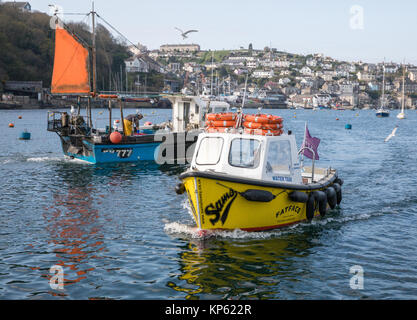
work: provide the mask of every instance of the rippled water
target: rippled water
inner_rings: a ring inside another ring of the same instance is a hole
[[[0,299],[415,299],[417,295],[417,193],[415,169],[417,162],[417,111],[408,111],[408,120],[398,121],[394,112],[389,119],[377,119],[372,111],[272,111],[285,117],[286,129],[292,129],[301,144],[305,120],[309,123],[310,133],[322,139],[320,147],[321,165],[336,167],[344,181],[342,206],[322,219],[273,232],[247,233],[240,231],[222,232],[208,239],[199,239],[195,233],[185,196],[177,196],[173,190],[182,168],[161,168],[151,163],[95,166],[64,159],[57,135],[46,131],[46,110],[31,111],[0,111]],[[50,268],[54,265],[63,266],[65,274],[64,291],[50,289]],[[364,269],[364,290],[352,290],[349,284],[351,279],[350,268],[357,265]],[[161,121],[169,117],[170,110],[149,110],[146,120]],[[397,135],[388,144],[383,141],[398,122],[400,126]],[[18,136],[26,127],[32,134],[32,141],[18,141]],[[353,131],[345,130],[345,123],[353,124]],[[15,122],[14,130],[7,127],[9,122]]]

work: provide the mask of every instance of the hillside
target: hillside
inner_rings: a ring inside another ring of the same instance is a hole
[[[24,12],[12,7],[0,6],[0,81],[10,80],[21,81],[43,81],[44,87],[50,87],[52,74],[54,51],[54,31],[50,27],[50,16],[44,13],[36,12]],[[126,45],[114,37],[103,25],[97,25],[97,84],[99,90],[108,90],[109,84],[117,79],[120,72],[120,67],[124,68],[124,60],[130,57]],[[80,23],[69,23],[69,28],[90,44],[91,36],[88,25]]]

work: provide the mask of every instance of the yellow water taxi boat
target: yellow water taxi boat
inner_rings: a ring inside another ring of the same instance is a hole
[[[310,221],[316,216],[324,216],[328,209],[334,209],[342,200],[342,180],[338,178],[337,171],[331,168],[315,168],[314,161],[312,167],[304,167],[300,158],[303,149],[312,149],[305,145],[299,152],[296,143],[295,135],[283,133],[282,126],[279,133],[268,135],[265,130],[256,135],[256,130],[247,131],[247,125],[230,128],[224,128],[218,132],[212,129],[199,135],[190,169],[179,176],[182,181],[176,188],[178,194],[187,193],[190,206],[198,229],[203,230],[228,230],[239,229],[247,231],[262,231],[290,225],[304,221]]]

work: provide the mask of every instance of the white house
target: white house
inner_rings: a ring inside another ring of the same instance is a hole
[[[306,64],[308,67],[316,67],[317,65],[317,61],[314,59],[307,59]]]
[[[280,79],[279,79],[278,83],[281,85],[286,85],[292,81],[288,78],[282,78]]]
[[[317,94],[313,96],[313,105],[316,106],[324,106],[328,105],[328,104],[331,100],[332,99],[330,94]]]
[[[393,64],[388,64],[390,65],[385,65],[385,72],[388,73],[396,73],[398,70],[399,69],[397,65]]]
[[[376,77],[375,75],[364,72],[360,72],[360,70],[357,74],[357,76],[358,80],[363,81],[373,81],[377,78]]]
[[[412,81],[417,81],[417,68],[412,68],[408,69],[408,78]]]
[[[135,72],[149,72],[149,67],[147,63],[142,59],[136,56],[137,57],[132,57],[126,60],[125,63],[126,67],[126,71],[130,73]]]
[[[288,68],[290,66],[290,62],[286,60],[278,60],[274,61],[274,66],[278,68]]]
[[[270,78],[274,77],[274,71],[272,70],[267,71],[263,70],[257,70],[253,72],[252,76],[255,78]]]
[[[300,69],[300,73],[304,75],[312,75],[312,70],[308,67],[306,66]]]

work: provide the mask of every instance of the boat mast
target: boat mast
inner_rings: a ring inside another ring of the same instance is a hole
[[[94,9],[94,0],[92,3],[92,11],[90,12],[92,16],[92,63],[93,83],[93,94],[95,95],[97,92],[96,78],[97,74],[96,69],[96,34],[95,21],[95,17],[96,13]]]
[[[213,95],[213,52],[212,50],[212,55],[211,70],[211,86],[210,95]]]
[[[405,103],[405,69],[403,65],[403,73],[402,90],[402,106],[401,113],[404,113]]]
[[[383,67],[383,77],[382,94],[382,108],[386,107],[385,106],[385,62],[384,60]]]

